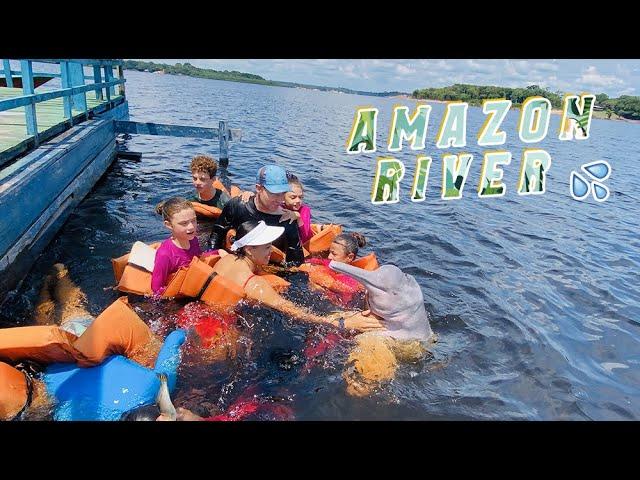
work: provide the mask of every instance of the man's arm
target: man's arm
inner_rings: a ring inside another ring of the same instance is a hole
[[[211,249],[211,248],[215,249],[224,248],[224,246],[226,235],[229,229],[233,227],[233,221],[235,214],[235,206],[238,202],[232,198],[224,207],[219,217],[213,225],[207,244],[207,248]]]
[[[284,235],[286,239],[287,247],[285,252],[286,256],[286,262],[298,266],[304,262],[304,256],[300,240],[298,226],[296,222],[290,223],[286,222],[281,224],[285,229]]]

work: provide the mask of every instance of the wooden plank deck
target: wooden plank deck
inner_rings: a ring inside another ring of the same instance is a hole
[[[33,142],[33,138],[27,134],[25,108],[22,107],[0,112],[0,167],[12,158],[27,150],[29,146]],[[39,134],[44,134],[41,141],[65,129],[65,120],[64,114],[63,97],[38,103],[36,107],[37,126]],[[100,107],[108,104],[106,94],[102,100],[96,99],[94,92],[86,92],[88,111],[101,111]],[[0,100],[24,95],[21,88],[0,87]],[[84,111],[73,109],[73,119],[78,119],[84,115]],[[111,101],[116,103],[122,100],[123,96],[112,96]],[[45,89],[36,89],[36,93],[44,93]]]

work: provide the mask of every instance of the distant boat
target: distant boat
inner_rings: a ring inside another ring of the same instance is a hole
[[[55,77],[50,75],[44,74],[34,74],[33,79],[34,77],[34,89],[44,84]],[[15,88],[22,88],[22,77],[18,76],[12,76],[13,86]],[[0,87],[6,87],[7,85],[6,79],[3,75],[0,79]]]

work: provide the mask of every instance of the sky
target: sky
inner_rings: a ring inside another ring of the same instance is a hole
[[[457,83],[519,87],[536,85],[565,93],[605,93],[611,97],[623,95],[640,95],[640,60],[612,59],[550,59],[512,60],[504,59],[490,60],[458,59],[410,60],[358,59],[353,60],[335,59],[269,60],[265,59],[221,60],[199,59],[146,59],[153,62],[171,64],[187,62],[199,67],[220,70],[233,70],[260,75],[266,79],[335,87],[341,87],[372,92],[391,91],[411,92],[419,88],[448,86]]]

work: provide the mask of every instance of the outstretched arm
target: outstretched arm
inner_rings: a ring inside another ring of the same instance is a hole
[[[277,292],[273,288],[265,279],[256,276],[251,278],[245,287],[245,291],[249,299],[261,303],[292,317],[303,321],[315,323],[327,323],[336,326],[343,326],[349,329],[354,329],[362,331],[367,331],[384,329],[384,325],[380,319],[370,316],[365,316],[357,312],[339,312],[324,316],[317,315],[304,308],[299,306],[284,298]],[[339,320],[343,318],[343,323]]]

